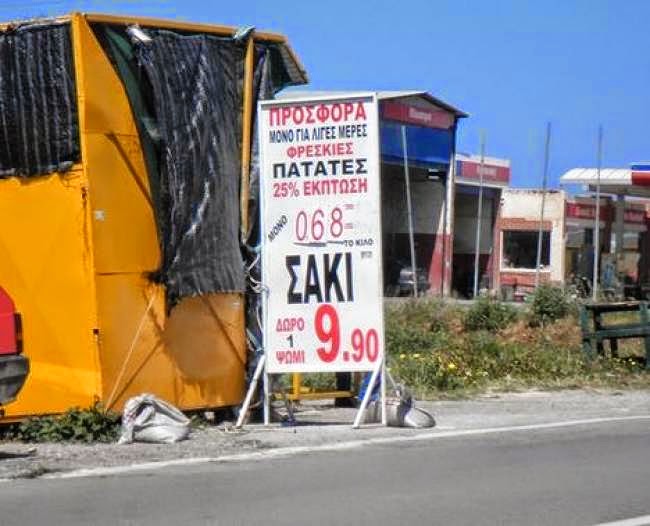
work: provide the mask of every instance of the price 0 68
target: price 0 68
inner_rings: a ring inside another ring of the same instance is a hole
[[[343,212],[339,207],[335,207],[330,212],[328,216],[321,208],[317,209],[311,214],[303,210],[297,213],[295,224],[295,233],[298,241],[303,241],[309,238],[314,241],[320,241],[326,234],[333,238],[337,238],[341,236],[343,232]]]

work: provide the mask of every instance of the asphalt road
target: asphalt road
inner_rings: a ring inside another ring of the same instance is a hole
[[[38,479],[7,482],[0,486],[0,525],[152,524],[158,525],[203,524],[337,524],[546,525],[591,525],[650,514],[650,423],[646,420],[529,431],[521,431],[376,445],[356,449],[235,463],[191,465],[151,472],[114,476],[51,480]]]

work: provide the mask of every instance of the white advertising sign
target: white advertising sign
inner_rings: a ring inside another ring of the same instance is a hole
[[[351,98],[303,99],[262,102],[259,106],[261,168],[263,281],[266,290],[264,340],[267,373],[355,371],[375,370],[383,361],[384,347],[378,111],[374,95]]]

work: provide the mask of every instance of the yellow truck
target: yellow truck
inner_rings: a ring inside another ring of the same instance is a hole
[[[22,321],[22,351],[31,369],[18,399],[6,407],[7,419],[57,412],[98,403],[118,411],[129,397],[145,392],[154,393],[185,410],[237,405],[243,399],[247,361],[247,270],[251,267],[249,255],[257,240],[257,180],[255,108],[257,100],[270,97],[285,86],[306,83],[306,74],[283,35],[220,26],[97,14],[75,13],[63,17],[0,25],[0,285]]]

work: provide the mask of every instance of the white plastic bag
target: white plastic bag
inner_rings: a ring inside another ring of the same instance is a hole
[[[175,407],[151,394],[143,394],[128,400],[124,408],[122,419],[122,432],[118,444],[126,444],[134,442],[173,443],[187,438],[190,431],[190,420]]]

